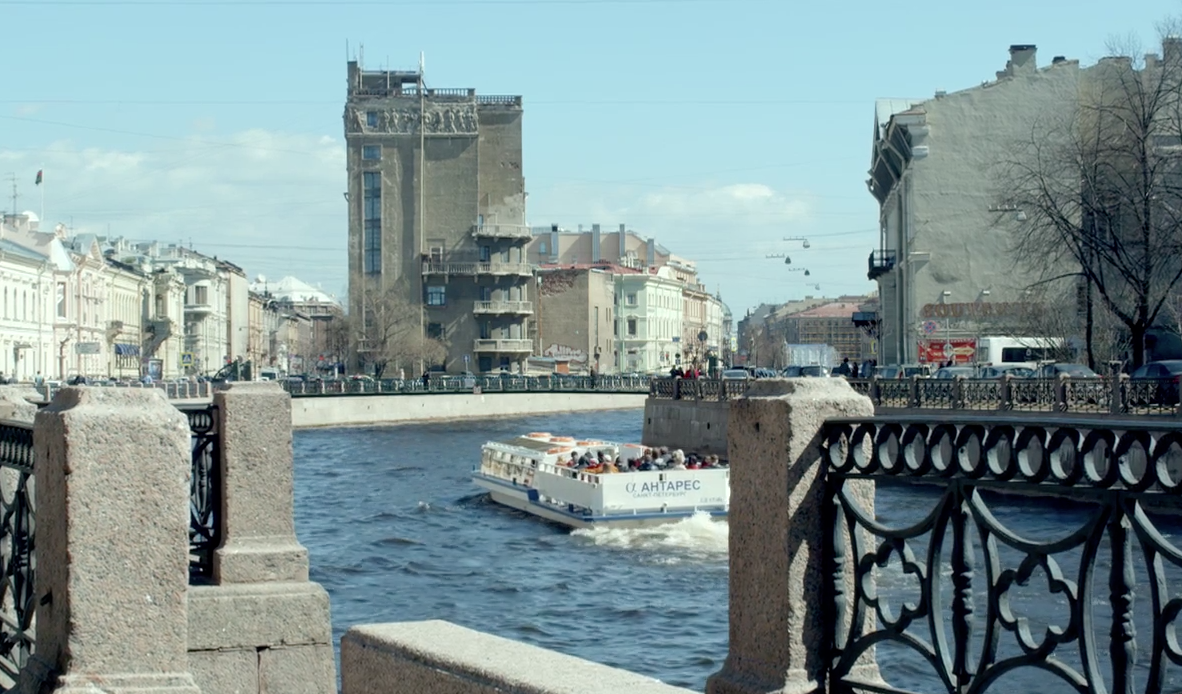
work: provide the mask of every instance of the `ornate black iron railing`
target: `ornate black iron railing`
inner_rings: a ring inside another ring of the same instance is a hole
[[[825,541],[827,621],[829,691],[904,692],[902,687],[963,693],[1000,689],[1030,692],[1047,674],[1077,692],[1160,692],[1182,690],[1182,646],[1174,633],[1182,605],[1182,550],[1168,536],[1179,522],[1167,515],[1182,508],[1182,424],[1169,421],[965,417],[934,423],[901,417],[829,421],[824,428],[828,535]],[[917,498],[930,504],[924,509],[866,508],[866,486],[873,482],[877,499],[906,488],[909,507]],[[1030,539],[1011,527],[1032,514],[1047,514],[1060,525],[1050,538]],[[911,654],[913,670],[928,670],[923,687],[892,670],[885,649]],[[1045,578],[1047,589],[1024,601],[1036,573]],[[870,651],[878,650],[878,676],[866,669]],[[1036,613],[1042,606],[1058,613],[1059,621]]]
[[[200,583],[209,580],[212,575],[212,556],[221,539],[220,511],[221,491],[218,419],[215,405],[181,409],[188,417],[191,432],[192,454],[190,509],[190,582]]]
[[[0,569],[3,573],[0,582],[0,672],[7,681],[14,682],[32,653],[34,646],[34,621],[35,525],[33,486],[33,433],[31,424],[0,420]]]

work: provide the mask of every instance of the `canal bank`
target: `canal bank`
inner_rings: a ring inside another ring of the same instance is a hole
[[[523,393],[447,393],[388,395],[357,395],[296,397],[292,399],[292,425],[300,429],[327,427],[379,425],[467,419],[602,411],[643,408],[648,395],[631,393],[542,392]]]

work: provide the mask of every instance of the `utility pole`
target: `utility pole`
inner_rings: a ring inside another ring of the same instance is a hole
[[[18,212],[17,204],[19,196],[18,189],[17,178],[15,173],[9,173],[9,180],[11,184],[12,194],[11,193],[12,206],[11,210],[14,217]]]

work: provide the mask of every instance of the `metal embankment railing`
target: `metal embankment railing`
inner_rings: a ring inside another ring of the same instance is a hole
[[[999,683],[1022,692],[1049,675],[1073,692],[1179,691],[1182,648],[1173,632],[1182,607],[1182,548],[1171,538],[1182,493],[1182,423],[1159,419],[957,415],[948,413],[935,423],[917,415],[829,420],[822,431],[826,505],[824,605],[830,691],[984,691]],[[866,509],[867,485],[873,485],[878,509]],[[861,667],[876,651],[878,677]],[[907,670],[892,666],[907,660]]]
[[[417,395],[473,392],[477,389],[484,393],[574,392],[587,393],[630,393],[641,394],[650,392],[650,378],[642,376],[606,375],[595,376],[552,375],[538,376],[503,375],[499,376],[432,376],[425,382],[421,379],[360,379],[281,382],[283,387],[294,397],[349,395]]]
[[[1064,413],[1181,415],[1179,383],[1173,379],[1131,379],[1122,375],[1117,381],[1111,378],[1005,379],[937,379],[918,377],[907,379],[848,379],[850,386],[857,392],[870,398],[879,410],[906,409],[962,410],[1009,412],[1057,412]],[[720,382],[712,380],[654,378],[649,390],[651,397],[666,399],[726,400],[743,395],[753,380],[722,380],[720,386],[710,385]]]
[[[181,407],[181,411],[188,417],[191,435],[191,459],[192,465],[190,485],[190,583],[207,583],[212,577],[212,557],[221,540],[220,509],[222,487],[217,409],[213,404],[200,407]]]
[[[32,424],[0,420],[0,568],[3,572],[3,579],[0,583],[0,675],[5,689],[12,686],[33,652],[35,600],[34,594],[35,548],[34,534],[35,528],[33,470],[33,433]]]

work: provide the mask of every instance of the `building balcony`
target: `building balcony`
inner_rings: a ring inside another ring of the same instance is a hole
[[[533,315],[533,303],[529,301],[475,301],[473,311],[474,314],[500,314]]]
[[[509,239],[516,240],[525,239],[527,240],[532,238],[532,231],[530,227],[525,225],[495,224],[486,224],[478,225],[473,228],[473,237],[480,239]]]
[[[474,341],[473,351],[480,353],[532,353],[533,349],[533,341],[528,339],[478,339]]]
[[[872,281],[877,280],[879,277],[892,271],[896,264],[896,254],[894,250],[881,250],[871,252],[868,261],[868,279]]]
[[[184,309],[185,314],[190,314],[203,317],[213,312],[214,308],[212,304],[204,303],[196,303],[192,304],[185,304]]]
[[[439,260],[424,260],[422,271],[424,275],[465,275],[469,276],[484,275],[490,275],[505,276],[509,275],[532,276],[534,267],[528,263],[502,262],[457,261]]]

